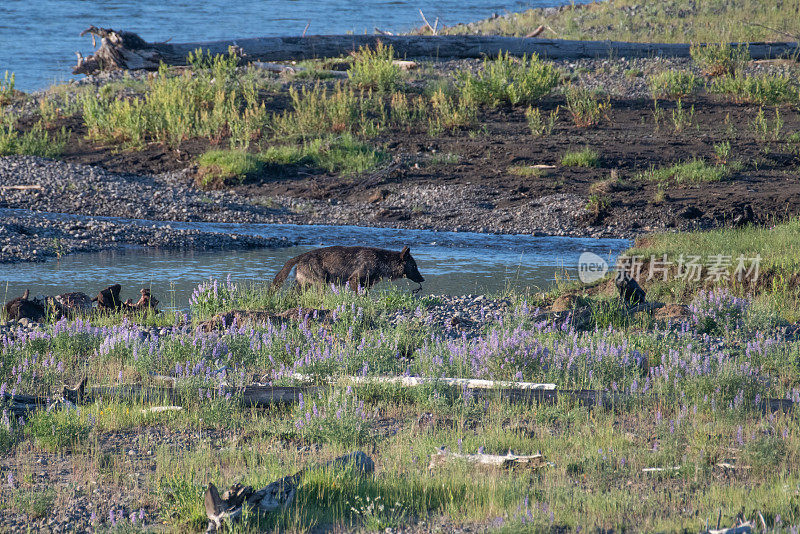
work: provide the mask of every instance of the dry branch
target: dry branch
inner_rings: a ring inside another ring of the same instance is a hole
[[[233,486],[221,496],[213,483],[209,483],[204,498],[206,513],[209,520],[206,532],[216,532],[225,520],[235,521],[240,518],[245,508],[261,513],[268,513],[285,509],[292,504],[305,469],[271,483],[256,492],[251,486],[244,487],[239,484]],[[352,468],[356,473],[362,476],[374,472],[374,463],[372,459],[360,450],[339,457],[320,466],[335,469]]]
[[[91,26],[82,33],[100,37],[100,48],[93,54],[85,58],[80,56],[73,74],[92,74],[103,70],[140,69],[156,70],[161,62],[173,66],[185,66],[188,54],[202,48],[213,54],[228,54],[231,47],[235,47],[244,60],[266,62],[337,57],[349,54],[364,46],[373,47],[380,41],[393,47],[399,57],[480,58],[506,52],[513,56],[536,54],[551,59],[571,59],[605,57],[690,57],[690,44],[638,43],[611,41],[576,41],[557,39],[532,39],[496,36],[340,35],[293,37],[265,37],[219,41],[184,43],[159,43],[147,42],[135,33]],[[790,56],[800,51],[797,41],[778,43],[740,43],[748,49],[752,59],[764,59]]]

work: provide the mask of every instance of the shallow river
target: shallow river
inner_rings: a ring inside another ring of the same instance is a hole
[[[174,228],[193,227],[211,231],[232,231],[269,236],[284,236],[299,244],[290,248],[191,252],[131,249],[98,253],[72,255],[42,263],[16,264],[0,264],[0,294],[5,301],[29,288],[32,294],[54,294],[69,291],[83,291],[93,295],[108,285],[119,282],[123,287],[123,298],[137,298],[139,287],[149,287],[165,308],[187,309],[190,294],[198,283],[212,276],[224,280],[229,274],[235,282],[260,282],[271,279],[287,259],[318,246],[363,244],[397,250],[408,244],[426,281],[421,294],[461,294],[496,293],[506,288],[539,290],[550,286],[557,276],[576,278],[579,254],[588,250],[612,263],[618,253],[631,245],[629,241],[618,239],[585,239],[558,237],[541,237],[369,228],[345,226],[257,225],[244,226],[201,223],[171,223]],[[395,283],[408,290],[415,288],[416,284],[403,280]]]

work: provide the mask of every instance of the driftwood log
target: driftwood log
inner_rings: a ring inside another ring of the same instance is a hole
[[[285,37],[264,37],[219,41],[183,43],[147,42],[135,33],[91,26],[81,34],[101,38],[100,48],[93,54],[85,58],[78,54],[78,62],[73,70],[73,74],[92,74],[103,70],[138,69],[156,70],[162,62],[171,66],[185,66],[190,52],[202,49],[214,54],[227,54],[232,50],[247,61],[269,62],[345,56],[363,46],[373,47],[380,41],[393,47],[399,57],[476,58],[496,55],[503,51],[515,56],[535,54],[552,59],[571,59],[605,57],[690,57],[690,44],[639,43],[612,41],[574,41],[568,40],[487,36],[337,35]],[[796,42],[777,43],[744,43],[753,59],[770,59],[789,56],[800,52],[800,45]]]

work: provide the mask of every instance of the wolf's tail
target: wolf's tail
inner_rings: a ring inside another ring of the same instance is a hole
[[[281,270],[275,276],[271,285],[271,289],[277,289],[281,287],[288,277],[292,269],[300,260],[302,255],[301,255],[287,261]]]

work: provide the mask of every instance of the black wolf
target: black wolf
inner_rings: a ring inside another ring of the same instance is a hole
[[[349,283],[350,288],[354,290],[359,287],[369,287],[383,279],[395,280],[404,277],[421,284],[424,280],[407,246],[399,252],[369,247],[357,246],[352,247],[334,246],[310,251],[289,260],[275,277],[272,284],[273,289],[280,287],[288,277],[292,269],[296,264],[296,279],[299,286],[338,284]]]
[[[621,299],[625,304],[630,305],[643,304],[645,301],[646,293],[631,275],[627,272],[622,270],[618,270],[615,279],[615,284],[618,290]]]

